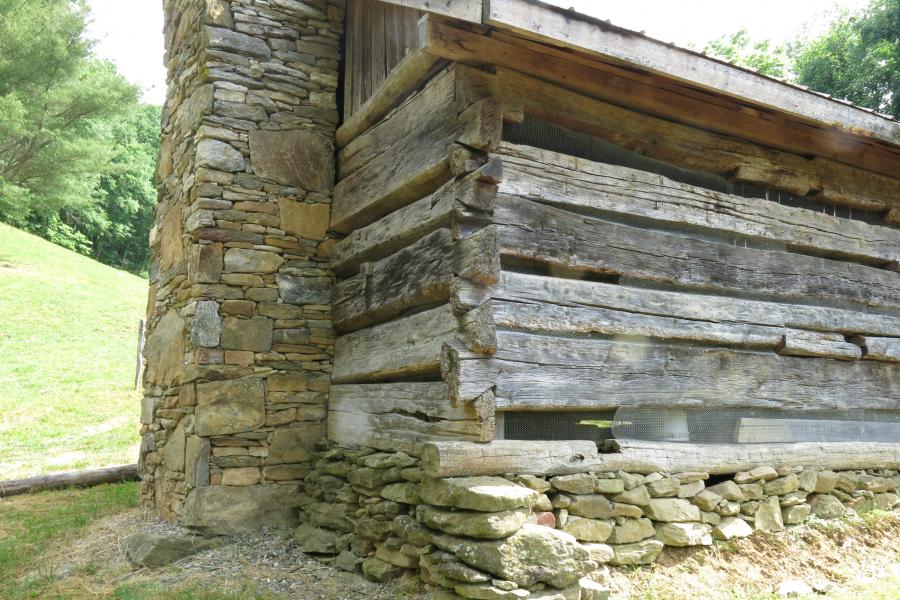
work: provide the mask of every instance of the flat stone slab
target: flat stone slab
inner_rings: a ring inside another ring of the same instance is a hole
[[[223,540],[210,539],[192,535],[163,535],[139,532],[130,535],[124,538],[123,545],[126,558],[135,565],[152,568],[167,565],[202,551],[214,548],[222,544]]]
[[[522,508],[530,508],[537,502],[539,495],[536,491],[499,477],[463,477],[459,478],[433,479],[422,481],[420,495],[426,504],[487,512],[498,512]]]

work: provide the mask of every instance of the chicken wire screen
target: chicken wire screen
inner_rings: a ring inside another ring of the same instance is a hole
[[[503,413],[503,432],[506,439],[529,440],[591,440],[597,442],[612,438],[664,442],[727,443],[863,442],[893,443],[900,441],[900,413],[893,411],[869,410],[799,411],[753,408],[685,408],[622,407],[614,412],[584,411],[556,412],[531,412],[519,411]]]

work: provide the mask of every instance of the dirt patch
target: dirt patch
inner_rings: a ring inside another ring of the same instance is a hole
[[[900,515],[879,513],[836,521],[816,521],[781,534],[759,534],[740,540],[720,542],[709,548],[665,549],[657,564],[643,568],[611,568],[606,579],[614,600],[645,600],[765,598],[785,580],[801,580],[811,585],[830,584],[832,590],[821,598],[898,598],[884,588],[900,585]],[[133,510],[96,522],[77,542],[49,551],[37,576],[50,576],[56,581],[46,593],[59,593],[67,598],[108,597],[118,586],[147,584],[169,589],[186,586],[237,592],[239,597],[288,598],[295,600],[417,600],[425,598],[404,581],[382,586],[332,567],[327,560],[319,560],[301,553],[289,536],[277,531],[235,537],[231,543],[184,559],[162,569],[136,569],[125,561],[120,543],[124,537],[138,530],[160,533],[183,531],[168,524],[146,519],[141,511]],[[863,592],[874,590],[881,595],[865,596]]]
[[[748,538],[717,543],[709,548],[665,549],[656,564],[646,569],[612,569],[608,581],[613,600],[652,599],[656,600],[689,598],[693,599],[750,598],[768,597],[783,581],[800,580],[812,586],[828,587],[831,591],[823,597],[858,598],[861,591],[884,584],[896,586],[900,580],[900,515],[885,513],[871,513],[864,518],[854,516],[834,521],[813,521],[780,534],[757,533]],[[885,598],[900,598],[899,594],[879,596]]]
[[[127,562],[121,547],[122,540],[129,534],[139,531],[159,533],[186,533],[181,529],[160,521],[148,519],[137,509],[96,522],[81,539],[67,547],[59,548],[47,554],[42,568],[31,576],[51,577],[57,581],[46,590],[47,595],[58,593],[67,598],[107,597],[120,587],[146,584],[165,589],[175,589],[184,587],[236,593],[240,597],[289,598],[293,600],[370,600],[419,599],[419,595],[405,587],[408,582],[397,582],[385,585],[370,582],[358,575],[342,571],[299,551],[290,536],[281,531],[265,531],[252,535],[236,536],[228,544],[181,560],[169,566],[158,569],[136,568]]]

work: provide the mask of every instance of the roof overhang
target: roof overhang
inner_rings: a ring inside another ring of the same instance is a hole
[[[802,120],[842,130],[851,134],[900,147],[900,123],[892,118],[702,54],[675,46],[576,12],[555,7],[536,0],[383,0],[389,3],[405,6],[505,31],[549,45],[635,68]]]

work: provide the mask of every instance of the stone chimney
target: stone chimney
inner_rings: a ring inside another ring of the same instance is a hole
[[[298,483],[308,473],[311,447],[323,437],[334,340],[330,311],[332,277],[328,267],[328,223],[334,176],[334,132],[339,120],[336,103],[344,0],[166,0],[164,4],[168,93],[162,120],[162,138],[158,169],[159,199],[153,231],[140,461],[142,502],[168,520],[220,534],[271,525],[289,525],[295,518]]]

